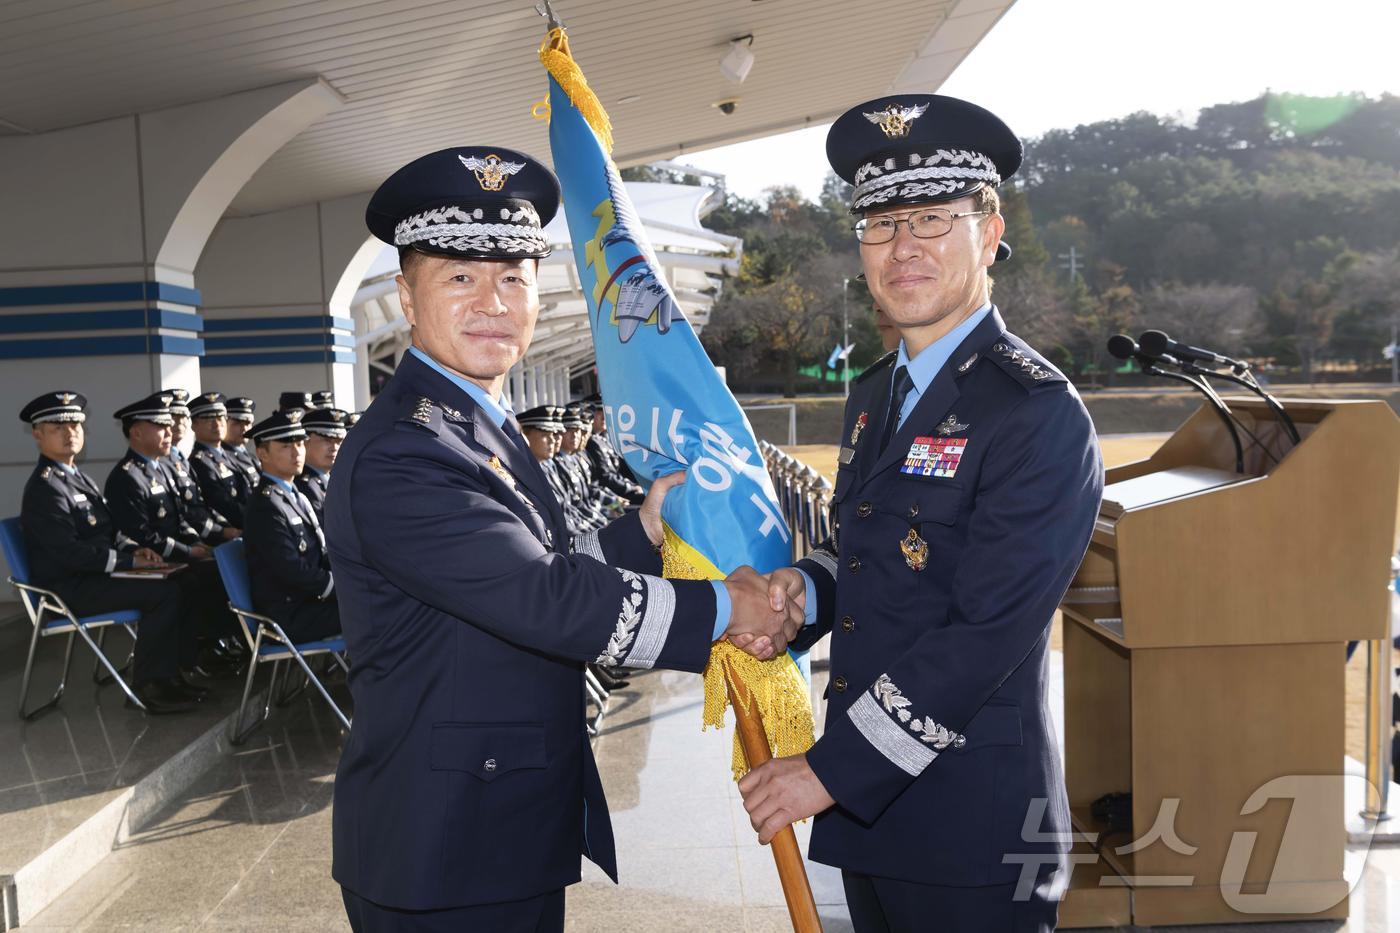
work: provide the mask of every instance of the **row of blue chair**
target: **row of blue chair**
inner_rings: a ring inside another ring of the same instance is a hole
[[[32,585],[28,557],[19,518],[13,517],[0,521],[0,546],[11,571],[9,582],[15,588],[33,627],[21,683],[19,715],[28,720],[57,705],[64,693],[76,638],[81,638],[95,654],[94,680],[99,683],[116,683],[136,706],[145,708],[105,652],[104,641],[107,627],[120,626],[136,639],[141,615],[138,610],[116,610],[99,615],[78,617],[54,591]],[[216,548],[214,554],[229,600],[229,607],[241,621],[241,627],[251,652],[240,705],[229,726],[229,740],[237,746],[268,719],[274,701],[284,698],[286,674],[294,663],[327,702],[346,732],[352,724],[305,659],[328,654],[347,673],[344,637],[297,643],[290,638],[276,621],[254,611],[243,540],[238,538]],[[35,658],[41,638],[67,635],[62,673],[57,688],[47,701],[31,709],[27,705]],[[267,662],[273,668],[262,713],[245,727],[246,710],[259,666]],[[100,676],[105,668],[108,678]]]

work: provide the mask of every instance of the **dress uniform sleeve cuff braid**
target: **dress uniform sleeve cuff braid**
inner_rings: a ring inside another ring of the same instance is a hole
[[[848,710],[847,715],[860,733],[872,746],[892,763],[913,777],[917,777],[936,758],[936,753],[894,721],[881,707],[870,692],[865,692]]]
[[[116,565],[118,555],[116,549],[110,549],[104,572],[105,573],[111,573]]]
[[[834,580],[837,576],[836,558],[831,553],[823,548],[818,548],[811,551],[804,559],[820,568]]]
[[[176,543],[173,538],[166,538],[166,542],[162,552],[162,556],[169,557],[174,549]]]
[[[601,563],[606,563],[597,530],[575,536],[573,540],[573,547],[574,553],[589,557]]]
[[[643,616],[631,651],[623,666],[646,669],[654,666],[665,644],[676,609],[676,599],[673,584],[661,578],[649,575],[641,575],[646,590]]]
[[[211,518],[207,518],[200,533],[201,538],[202,537],[208,536],[215,526],[213,521]]]

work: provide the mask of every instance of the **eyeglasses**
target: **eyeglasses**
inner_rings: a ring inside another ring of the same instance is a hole
[[[913,236],[921,238],[935,238],[947,234],[951,229],[954,221],[959,218],[991,214],[988,210],[969,212],[953,212],[939,208],[929,208],[902,215],[884,215],[873,218],[862,218],[853,227],[858,241],[864,245],[882,244],[894,240],[900,224],[907,224]]]

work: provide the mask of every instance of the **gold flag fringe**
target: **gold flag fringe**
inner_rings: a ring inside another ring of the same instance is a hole
[[[572,56],[565,31],[561,26],[550,29],[539,51],[540,60],[547,71],[557,82],[597,135],[607,154],[611,154],[614,143],[610,120],[603,106],[588,84],[582,71]],[[548,97],[532,107],[532,113],[536,118],[547,119],[549,114],[549,104]]]
[[[704,673],[704,706],[702,728],[723,728],[725,710],[729,705],[725,668],[729,667],[748,689],[749,695],[759,708],[771,753],[777,758],[806,752],[814,744],[814,723],[807,684],[792,658],[786,652],[769,661],[761,661],[726,641],[714,643]],[[724,575],[707,559],[666,526],[662,552],[664,577],[674,579],[723,579]],[[732,753],[732,771],[737,782],[749,769],[736,729]]]

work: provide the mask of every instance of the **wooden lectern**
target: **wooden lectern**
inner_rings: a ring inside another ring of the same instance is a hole
[[[1295,448],[1261,400],[1232,398],[1227,401],[1258,442],[1246,437],[1245,475],[1234,473],[1235,451],[1222,422],[1208,406],[1197,411],[1150,459],[1108,470],[1103,506],[1085,559],[1063,604],[1066,781],[1075,829],[1093,840],[1076,843],[1073,881],[1061,908],[1061,928],[1345,918],[1343,783],[1345,643],[1389,637],[1389,561],[1395,545],[1397,489],[1400,485],[1400,422],[1382,401],[1283,400],[1302,437]],[[1111,792],[1131,792],[1131,828],[1116,831],[1090,814],[1093,801]]]

